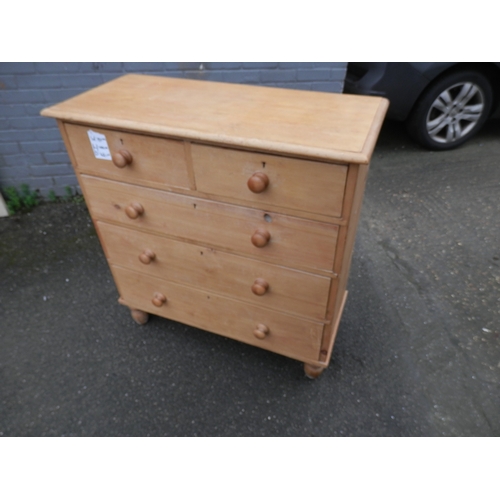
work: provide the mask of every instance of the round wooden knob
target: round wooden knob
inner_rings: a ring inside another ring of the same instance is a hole
[[[269,333],[269,329],[266,325],[262,324],[258,324],[255,329],[254,332],[254,336],[259,339],[264,339]]]
[[[132,219],[136,219],[137,218],[144,213],[144,209],[140,203],[136,202],[132,202],[125,210],[127,216]]]
[[[149,264],[156,258],[156,254],[151,250],[149,249],[145,249],[139,256],[139,260],[144,264]]]
[[[253,245],[260,248],[266,246],[270,240],[271,237],[270,232],[264,229],[257,229],[252,236],[251,239]]]
[[[256,193],[260,193],[266,190],[269,183],[269,178],[265,173],[261,172],[256,172],[248,179],[247,183],[248,187],[252,192]]]
[[[159,292],[155,292],[152,301],[153,305],[157,306],[155,307],[160,307],[167,302],[167,299],[164,294],[163,294]]]
[[[257,278],[254,282],[251,288],[252,292],[256,295],[260,296],[264,295],[267,291],[269,287],[269,286],[268,282],[261,278]]]
[[[123,168],[132,163],[133,158],[131,153],[128,151],[124,149],[122,149],[112,155],[112,161],[116,167],[121,168]]]

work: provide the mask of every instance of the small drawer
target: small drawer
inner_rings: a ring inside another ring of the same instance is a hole
[[[162,138],[97,128],[66,123],[65,126],[76,162],[76,166],[80,171],[94,175],[136,184],[162,188],[169,187],[191,188],[190,184],[183,141],[173,140]]]
[[[205,290],[246,301],[255,305],[280,310],[320,321],[325,319],[330,283],[329,278],[295,270],[231,254],[211,248],[175,240],[101,222],[97,222],[97,226],[108,258],[110,263],[142,273]]]
[[[339,226],[332,224],[301,219],[296,217],[197,198],[192,196],[146,188],[83,175],[80,179],[93,219],[121,224],[144,231],[149,231],[203,245],[279,264],[284,266],[332,271]]]
[[[241,204],[247,202],[253,203],[257,206],[282,207],[304,212],[336,217],[341,217],[347,171],[347,167],[343,165],[331,164],[258,153],[219,148],[196,144],[191,144],[191,151],[197,189],[202,192],[232,199]]]
[[[130,307],[180,322],[208,331],[222,335],[303,361],[318,361],[320,353],[324,324],[290,316],[279,312],[265,309],[194,288],[170,282],[124,269],[117,266],[110,266],[123,303]]]

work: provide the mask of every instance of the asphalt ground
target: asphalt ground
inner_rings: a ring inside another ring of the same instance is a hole
[[[455,151],[440,153],[425,151],[411,143],[399,124],[385,123],[372,162],[351,269],[349,295],[329,368],[315,381],[304,378],[302,363],[155,316],[144,327],[133,323],[127,309],[117,303],[118,294],[84,203],[54,203],[41,205],[30,213],[0,220],[0,436],[500,436],[500,126],[494,120],[476,138]]]

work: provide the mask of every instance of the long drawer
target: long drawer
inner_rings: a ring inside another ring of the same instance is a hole
[[[171,187],[190,188],[191,184],[189,178],[183,141],[162,138],[71,124],[65,124],[72,150],[76,159],[76,166],[80,171],[121,181],[160,188]],[[93,138],[93,142],[89,136],[89,131]]]
[[[82,175],[81,182],[92,214],[95,219],[119,223],[135,228],[173,236],[219,249],[281,264],[290,267],[307,268],[332,271],[338,232],[338,225],[306,220],[290,216],[201,199],[185,195],[134,186]]]
[[[233,199],[242,204],[246,202],[273,207],[283,207],[306,212],[336,217],[341,216],[346,181],[347,167],[342,165],[324,163],[253,152],[249,152],[192,144],[191,153],[196,180],[197,189],[202,192]]]
[[[211,248],[175,240],[105,223],[100,221],[97,225],[108,258],[111,263],[142,273],[246,301],[259,306],[276,309],[321,321],[325,318],[330,281],[328,278],[231,254]]]
[[[123,302],[135,308],[196,327],[304,361],[318,361],[324,324],[289,316],[276,311],[272,311],[193,288],[151,277],[115,266],[110,266]],[[158,305],[154,306],[153,299]]]

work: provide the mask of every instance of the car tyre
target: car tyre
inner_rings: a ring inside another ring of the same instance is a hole
[[[491,85],[488,79],[480,73],[472,71],[460,71],[448,75],[436,81],[427,88],[419,99],[407,121],[407,130],[412,138],[426,148],[433,150],[449,150],[459,146],[468,140],[479,131],[487,119],[491,111],[493,100],[493,93]]]

